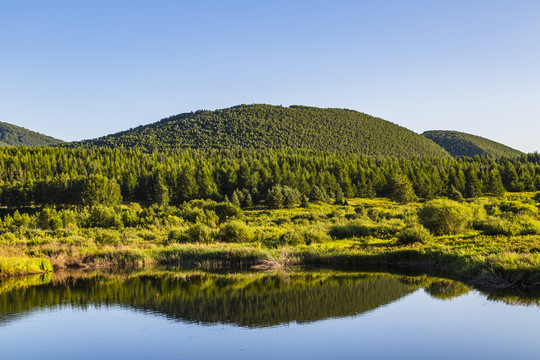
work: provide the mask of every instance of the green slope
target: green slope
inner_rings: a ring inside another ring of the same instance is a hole
[[[412,131],[382,119],[355,111],[343,109],[325,109],[313,107],[297,106],[286,107],[267,105],[240,105],[234,107],[213,111],[199,111],[172,116],[155,123],[93,140],[83,141],[82,145],[116,147],[123,146],[128,148],[137,146],[149,150],[154,149],[191,148],[200,149],[271,148],[275,149],[296,148],[335,151],[346,151],[371,155],[416,156],[449,157],[448,153],[431,141]],[[81,143],[70,145],[77,146]]]
[[[62,141],[18,126],[2,122],[0,122],[0,146],[44,146],[62,143]]]
[[[474,155],[486,156],[496,158],[505,156],[506,157],[517,157],[524,154],[520,151],[516,150],[507,146],[485,138],[478,136],[455,131],[435,130],[423,132],[423,135],[439,145],[453,156],[476,156]]]

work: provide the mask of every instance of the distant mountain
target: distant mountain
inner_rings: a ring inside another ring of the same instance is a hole
[[[62,143],[63,141],[14,125],[2,122],[0,122],[0,146],[47,146]]]
[[[522,152],[499,143],[482,137],[465,133],[454,131],[435,130],[431,131],[427,131],[421,134],[436,143],[453,156],[473,156],[477,155],[486,156],[494,158],[503,157],[517,157],[524,154]]]
[[[257,149],[265,148],[280,149],[284,148],[335,151],[346,151],[371,155],[376,155],[409,157],[414,156],[449,157],[448,153],[433,142],[414,132],[385,120],[352,110],[295,106],[287,107],[268,105],[241,105],[214,111],[202,110],[173,116],[152,124],[139,127],[93,140],[68,144],[68,146],[77,146],[138,147],[148,150],[162,150],[180,148],[207,149],[238,149],[242,148]]]

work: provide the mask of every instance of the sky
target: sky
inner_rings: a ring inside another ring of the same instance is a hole
[[[296,104],[323,107],[348,108],[382,118],[420,133],[427,130],[457,130],[489,138],[526,152],[540,151],[540,1],[458,0],[283,1],[121,0],[64,1],[0,0],[0,121],[14,124],[68,141],[93,138],[151,123],[172,115],[202,109],[214,110],[241,104],[261,103],[287,106]]]

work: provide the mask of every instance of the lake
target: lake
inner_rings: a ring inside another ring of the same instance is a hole
[[[7,279],[0,282],[0,352],[2,359],[119,359],[329,359],[480,359],[535,359],[539,358],[540,302],[533,294],[483,293],[451,280],[421,276],[333,271],[300,271],[268,274],[247,272],[237,273],[172,271],[162,268],[120,272],[78,272]]]

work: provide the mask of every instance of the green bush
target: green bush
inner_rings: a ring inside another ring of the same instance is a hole
[[[131,209],[127,209],[122,212],[121,217],[122,223],[127,227],[135,227],[139,225],[139,215],[135,210]]]
[[[87,221],[87,227],[115,228],[119,228],[123,227],[121,216],[114,208],[108,207],[101,205],[97,205],[90,208],[89,215]]]
[[[315,229],[308,229],[304,231],[303,230],[302,235],[306,244],[309,245],[313,243],[322,243],[326,242],[331,241],[331,240],[330,236],[326,233],[322,231]]]
[[[190,242],[194,242],[209,243],[214,242],[213,234],[211,230],[208,226],[201,224],[193,224],[186,232],[187,240]]]
[[[309,245],[313,243],[322,243],[327,242],[332,240],[329,235],[319,229],[315,228],[307,229],[301,231],[297,230],[291,230],[284,233],[280,236],[279,241],[280,245]]]
[[[503,218],[491,216],[484,220],[475,222],[475,228],[482,231],[487,235],[504,235],[508,236],[521,235],[536,235],[540,234],[540,221],[532,217],[526,216],[514,216],[507,218]]]
[[[144,229],[137,232],[137,236],[147,241],[152,241],[156,240],[157,236],[155,232],[147,229]]]
[[[305,240],[303,236],[300,232],[296,231],[287,231],[281,235],[279,239],[279,243],[282,245],[296,245],[305,244]]]
[[[174,228],[170,230],[168,234],[168,238],[169,242],[176,242],[181,243],[179,242],[184,242],[188,239],[187,238],[184,234],[184,233],[183,229],[178,228]]]
[[[243,210],[239,207],[233,204],[228,202],[222,203],[216,203],[205,208],[209,210],[213,210],[218,217],[221,223],[235,219],[240,220],[244,218],[244,214]]]
[[[412,226],[407,228],[401,232],[398,238],[398,244],[404,245],[416,243],[425,243],[432,239],[432,235],[426,228],[418,224]]]
[[[533,216],[538,214],[538,209],[535,205],[518,202],[504,202],[499,205],[500,210],[507,213],[511,213],[517,215],[528,215]]]
[[[95,233],[95,242],[100,245],[119,245],[120,243],[120,237],[118,233],[114,231],[102,229],[97,229]]]
[[[186,207],[181,211],[180,215],[185,221],[193,223],[202,223],[206,221],[206,215],[203,209],[198,207],[190,208],[192,207]]]
[[[342,239],[356,237],[363,237],[371,235],[371,231],[370,227],[362,223],[355,222],[351,222],[345,225],[335,225],[330,228],[329,234],[332,238],[337,239]]]
[[[451,200],[438,199],[427,202],[420,210],[418,214],[420,223],[436,235],[445,235],[462,233],[470,228],[475,218],[472,206]]]
[[[219,237],[221,241],[226,242],[250,242],[253,236],[252,230],[243,222],[239,221],[232,221],[224,225],[223,225],[219,232]]]

